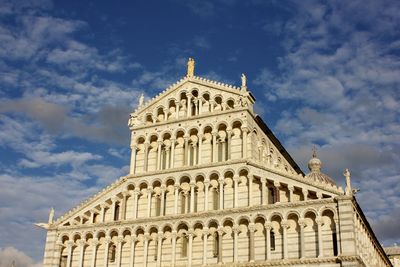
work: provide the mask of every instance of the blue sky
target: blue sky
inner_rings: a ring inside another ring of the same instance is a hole
[[[262,117],[305,171],[313,144],[317,145],[324,171],[342,185],[344,168],[350,168],[354,185],[362,190],[356,196],[381,242],[387,245],[400,241],[400,159],[400,111],[400,1],[323,1],[249,1],[227,0],[205,1],[55,1],[45,0],[23,1],[0,0],[0,263],[0,267],[6,266],[5,260],[18,256],[18,267],[40,265],[46,232],[32,226],[34,222],[46,221],[50,207],[54,205],[57,217],[127,172],[129,160],[129,132],[127,126],[128,113],[136,107],[138,96],[143,92],[147,99],[161,91],[184,75],[187,57],[196,58],[196,75],[239,85],[241,72],[246,73],[250,89],[257,98],[256,110]]]

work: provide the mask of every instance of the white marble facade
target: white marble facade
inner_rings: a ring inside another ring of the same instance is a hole
[[[254,98],[247,89],[244,74],[241,87],[236,87],[194,76],[194,69],[189,68],[188,75],[145,104],[141,97],[138,109],[130,115],[131,144],[130,173],[115,182],[54,221],[51,216],[47,224],[39,224],[48,230],[45,248],[44,267],[122,267],[145,266],[192,266],[211,265],[246,266],[391,266],[352,194],[349,171],[345,173],[347,184],[346,192],[335,184],[333,180],[321,172],[321,163],[315,154],[309,163],[310,173],[305,176],[297,165],[268,128],[253,111]]]

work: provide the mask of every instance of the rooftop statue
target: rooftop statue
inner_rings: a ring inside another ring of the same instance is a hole
[[[193,58],[189,58],[188,60],[187,67],[187,77],[192,77],[194,76],[194,72],[195,62]]]

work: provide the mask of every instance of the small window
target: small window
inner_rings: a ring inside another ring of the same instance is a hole
[[[108,256],[109,258],[109,262],[113,263],[114,261],[115,263],[116,253],[116,247],[115,245],[111,245],[111,247],[110,247]]]
[[[276,246],[275,239],[275,235],[273,231],[271,229],[270,234],[270,241],[271,251],[275,251],[275,244]]]

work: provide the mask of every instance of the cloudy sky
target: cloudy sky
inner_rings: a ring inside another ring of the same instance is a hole
[[[129,160],[129,132],[127,128],[128,113],[136,107],[138,95],[144,93],[147,99],[184,76],[187,57],[196,58],[196,75],[239,85],[241,72],[247,73],[249,87],[258,100],[255,108],[304,170],[314,143],[324,166],[324,171],[343,186],[343,169],[350,168],[354,185],[362,190],[356,195],[381,243],[389,245],[400,241],[400,75],[400,2],[383,0],[327,1],[243,1],[229,0],[207,1],[102,1],[0,0],[0,267],[9,267],[9,259],[17,258],[17,267],[40,266],[46,232],[33,226],[34,222],[46,221],[50,207],[54,206],[59,216],[106,185],[127,173]]]

